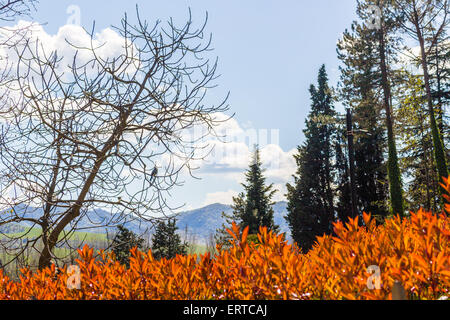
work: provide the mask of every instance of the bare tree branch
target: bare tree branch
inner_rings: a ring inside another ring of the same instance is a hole
[[[18,62],[14,79],[3,82],[11,93],[8,103],[0,107],[0,168],[0,185],[4,189],[17,187],[22,194],[15,198],[0,196],[0,206],[11,208],[25,208],[32,205],[41,208],[42,214],[36,223],[42,231],[38,238],[43,245],[40,255],[39,268],[48,266],[55,257],[52,252],[56,245],[67,238],[60,239],[60,235],[67,230],[77,231],[77,223],[93,208],[101,207],[111,211],[111,219],[97,224],[103,226],[117,225],[123,219],[138,219],[152,222],[154,216],[174,209],[167,202],[171,190],[181,184],[181,174],[186,171],[192,174],[191,161],[203,159],[205,146],[199,146],[197,138],[185,133],[198,126],[206,129],[205,135],[215,135],[214,128],[222,122],[214,114],[227,111],[226,98],[217,105],[209,105],[206,101],[206,92],[216,86],[217,59],[210,59],[211,37],[205,36],[206,19],[199,29],[194,27],[190,11],[188,21],[179,28],[170,19],[165,27],[158,21],[151,27],[141,19],[137,10],[137,24],[131,24],[126,16],[115,30],[123,39],[122,54],[106,57],[101,50],[103,45],[94,40],[94,29],[90,33],[90,45],[68,43],[75,53],[69,66],[63,65],[64,58],[58,51],[48,52],[38,40],[28,39],[24,45],[15,47],[14,51]],[[25,209],[8,218],[0,217],[0,221],[23,221],[28,215]]]

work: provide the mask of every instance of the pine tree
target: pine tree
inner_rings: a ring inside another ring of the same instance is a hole
[[[233,203],[232,208],[234,212],[230,215],[222,214],[226,222],[216,234],[216,241],[223,246],[227,245],[230,238],[226,230],[231,228],[232,221],[238,224],[242,230],[249,226],[249,236],[258,234],[260,227],[266,227],[270,231],[279,232],[279,227],[274,222],[274,215],[273,206],[275,203],[272,199],[277,190],[274,191],[273,184],[266,185],[266,178],[264,177],[259,147],[255,145],[255,148],[250,166],[245,175],[246,179],[246,183],[242,184],[245,191],[233,198]]]
[[[434,104],[436,107],[436,116],[440,133],[441,133],[445,149],[447,149],[449,128],[448,117],[446,116],[445,107],[450,103],[450,70],[449,66],[450,60],[450,44],[448,40],[447,30],[444,29],[431,49],[427,58],[430,71],[430,84],[431,94]]]
[[[252,161],[249,169],[246,173],[246,184],[242,184],[245,190],[245,198],[242,193],[235,202],[234,209],[236,212],[240,212],[243,228],[249,226],[249,234],[257,234],[260,227],[266,227],[271,231],[278,232],[279,228],[274,224],[274,215],[273,206],[275,203],[271,200],[276,192],[273,188],[273,184],[266,186],[265,179],[263,175],[262,164],[260,157],[259,147],[256,145]],[[241,204],[245,204],[242,209]]]
[[[431,78],[429,53],[433,50],[433,45],[438,42],[443,35],[450,22],[447,18],[442,16],[442,13],[448,14],[448,2],[439,0],[421,1],[400,1],[396,0],[395,12],[399,18],[403,18],[402,23],[402,30],[408,35],[418,42],[420,50],[420,62],[426,96],[427,107],[433,142],[434,157],[438,173],[438,179],[441,183],[443,178],[447,178],[449,174],[447,162],[447,158],[442,137],[436,117],[435,107],[433,99],[432,85]],[[444,188],[440,188],[440,191],[445,194],[446,192]]]
[[[391,213],[403,216],[404,212],[402,176],[400,171],[398,158],[397,145],[394,129],[393,109],[392,100],[392,73],[391,66],[393,61],[395,61],[395,50],[398,49],[398,39],[395,34],[399,26],[396,17],[392,15],[389,5],[391,1],[384,1],[367,0],[358,2],[358,6],[357,11],[362,18],[370,11],[373,4],[378,5],[381,10],[382,15],[380,20],[381,24],[379,29],[374,31],[375,38],[378,40],[377,44],[379,60],[379,67],[381,71],[381,86],[383,94],[383,104],[385,111],[385,119],[387,132],[388,154],[387,170],[389,186]]]
[[[114,238],[112,242],[112,250],[116,258],[120,263],[129,267],[129,260],[131,255],[130,250],[133,248],[137,247],[138,249],[142,249],[145,240],[123,226],[117,226],[118,231]]]
[[[405,71],[403,76],[405,80],[399,89],[398,98],[400,102],[397,112],[399,136],[402,140],[401,160],[404,171],[408,178],[408,202],[410,211],[416,211],[421,208],[438,212],[441,200],[440,197],[437,169],[433,159],[433,144],[430,125],[429,126],[423,82],[420,76],[415,76]]]
[[[450,123],[448,115],[447,108],[450,102],[450,44],[448,40],[449,39],[446,27],[444,29],[431,49],[427,58],[429,67],[430,75],[429,74],[431,95],[435,106],[436,118],[443,145],[444,151],[446,155],[447,163],[450,163],[450,150],[448,146],[449,142]],[[439,175],[436,171],[436,176],[439,177]],[[434,176],[432,180],[437,180]],[[443,203],[441,198],[441,204]]]
[[[295,157],[297,165],[297,171],[294,177],[294,185],[287,184],[288,192],[288,215],[285,217],[290,227],[293,238],[304,251],[308,251],[313,245],[317,236],[332,233],[332,223],[335,218],[334,195],[332,188],[334,177],[334,172],[332,163],[334,154],[333,141],[336,131],[334,120],[336,115],[332,103],[332,95],[328,83],[328,79],[324,64],[320,69],[318,79],[318,87],[311,85],[310,91],[312,103],[312,109],[306,121],[306,128],[304,132],[306,140],[304,144],[298,147],[298,153]]]
[[[177,234],[178,227],[176,225],[176,219],[170,219],[166,222],[162,221],[158,221],[155,232],[152,237],[152,252],[154,257],[159,260],[163,258],[170,259],[176,257],[176,255],[186,255],[187,253],[188,244],[182,242],[179,234]]]
[[[366,212],[383,217],[387,216],[388,182],[386,168],[384,161],[385,138],[380,113],[383,104],[377,97],[376,93],[382,89],[380,85],[382,77],[379,66],[379,50],[372,32],[354,21],[350,31],[345,31],[342,39],[338,43],[338,57],[343,63],[341,70],[340,92],[344,105],[353,109],[353,115],[355,135],[356,190],[358,203],[358,213]]]

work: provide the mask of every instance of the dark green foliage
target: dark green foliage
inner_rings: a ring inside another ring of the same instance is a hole
[[[345,32],[342,39],[338,44],[338,56],[344,65],[341,69],[341,76],[340,91],[344,104],[354,109],[355,131],[355,153],[358,207],[360,215],[363,211],[384,217],[388,214],[387,201],[389,191],[393,211],[403,214],[403,198],[401,174],[398,165],[398,158],[394,133],[392,116],[391,85],[388,61],[393,59],[396,43],[396,39],[391,34],[395,28],[391,19],[386,18],[382,29],[378,30],[369,29],[358,22],[353,23],[350,31]],[[357,13],[363,20],[370,10],[367,5],[374,5],[373,1],[359,1]],[[388,160],[386,164],[383,155],[386,145],[384,132],[387,132]],[[390,35],[390,41],[386,41],[387,35]],[[384,120],[380,110],[384,111]]]
[[[232,223],[234,222],[238,224],[241,222],[241,218],[239,214],[243,210],[236,210],[235,207],[243,208],[243,205],[236,205],[236,202],[233,208],[233,212],[231,214],[227,214],[223,211],[221,214],[222,219],[226,221],[223,223],[221,228],[217,230],[214,236],[215,242],[224,248],[228,247],[231,245],[230,241],[232,238],[226,229],[231,229]],[[234,201],[242,201],[242,198],[239,197]]]
[[[234,212],[230,215],[222,214],[226,221],[222,228],[216,232],[216,242],[227,247],[230,237],[226,230],[231,228],[232,222],[237,223],[242,230],[249,226],[249,235],[257,235],[260,227],[267,227],[269,231],[279,232],[279,227],[274,222],[274,216],[273,205],[276,203],[271,200],[276,192],[273,188],[273,184],[267,185],[263,174],[262,163],[260,157],[260,151],[256,145],[252,161],[246,173],[246,183],[242,184],[245,190],[236,197],[233,198],[233,203],[232,208]]]
[[[445,111],[445,107],[449,105],[450,101],[450,70],[449,66],[450,58],[450,45],[448,41],[447,31],[444,29],[442,34],[441,34],[429,53],[427,58],[430,71],[430,85],[431,93],[434,104],[436,107],[436,118],[438,123],[438,127],[441,134],[445,150],[447,145],[449,136],[448,135],[450,128],[448,121],[448,117]]]
[[[367,46],[371,53],[371,58],[374,58],[376,73],[373,78],[368,79],[370,84],[378,84],[378,89],[372,93],[376,95],[379,91],[382,95],[381,104],[384,110],[385,126],[387,134],[388,162],[387,160],[387,173],[389,184],[390,203],[391,207],[390,209],[391,213],[404,215],[402,182],[402,178],[400,170],[394,129],[393,106],[393,97],[391,92],[393,84],[393,66],[396,61],[396,54],[400,48],[400,40],[398,35],[399,19],[392,12],[392,1],[385,1],[381,3],[374,0],[359,0],[357,3],[357,14],[364,22],[373,12],[373,5],[379,6],[382,16],[380,28],[376,29],[374,28],[370,29],[365,26],[359,28],[360,38]]]
[[[439,128],[435,110],[436,106],[433,98],[432,81],[432,66],[430,66],[430,53],[437,50],[440,43],[444,43],[447,41],[446,30],[449,24],[449,21],[446,16],[448,13],[448,1],[411,1],[403,2],[397,1],[397,6],[393,10],[397,16],[405,19],[402,25],[402,31],[417,41],[420,49],[420,58],[421,72],[425,89],[428,113],[431,130],[435,160],[438,173],[438,179],[441,183],[443,178],[448,177],[447,156],[445,152],[442,136]],[[446,193],[445,189],[441,188],[441,192]],[[441,15],[445,12],[445,16]]]
[[[437,126],[433,131],[433,144],[438,143],[442,151],[438,152],[437,157],[442,157],[443,159],[434,163],[439,166],[437,174],[438,181],[441,181],[441,177],[448,175],[448,168],[449,154],[447,151],[448,133],[450,129],[448,122],[448,117],[446,114],[445,109],[448,105],[450,101],[450,68],[448,67],[450,62],[450,45],[448,42],[447,30],[444,29],[431,49],[427,57],[428,63],[430,70],[429,78],[430,84],[430,92],[435,109]]]
[[[352,216],[351,190],[350,177],[349,166],[348,151],[346,137],[346,131],[342,129],[337,131],[336,140],[336,165],[335,165],[337,177],[337,186],[336,190],[337,202],[336,209],[339,220],[344,221],[348,221],[348,218]]]
[[[241,193],[238,197],[234,199],[234,204],[233,209],[241,217],[242,227],[243,228],[249,227],[249,234],[257,234],[260,227],[266,227],[271,231],[278,232],[279,228],[274,223],[273,216],[274,212],[272,207],[275,203],[271,200],[276,192],[273,188],[273,184],[269,185],[266,185],[261,162],[259,148],[255,146],[252,162],[249,169],[246,173],[246,182],[243,186],[245,190],[245,194]]]
[[[154,257],[159,260],[163,258],[170,259],[176,257],[176,255],[186,255],[187,253],[188,244],[181,241],[180,235],[176,232],[178,229],[176,225],[176,219],[170,219],[166,222],[162,221],[157,222],[156,230],[152,238],[152,252]]]
[[[288,192],[288,215],[285,217],[290,227],[293,238],[304,251],[308,251],[313,245],[317,236],[332,233],[332,223],[335,219],[334,195],[332,188],[334,177],[332,159],[334,155],[333,140],[336,133],[335,118],[335,112],[332,103],[332,95],[328,83],[328,79],[324,65],[319,70],[318,87],[311,85],[310,91],[312,103],[310,113],[306,122],[306,128],[304,132],[306,140],[304,144],[298,147],[298,153],[295,157],[297,165],[297,171],[294,177],[294,185],[287,184]]]
[[[123,226],[117,226],[118,232],[114,238],[112,244],[112,250],[115,254],[116,258],[120,263],[124,265],[129,266],[129,259],[131,255],[130,250],[136,247],[139,249],[143,249],[143,245],[145,240]]]
[[[404,81],[399,89],[398,95],[400,103],[397,112],[399,137],[402,139],[401,160],[403,170],[407,177],[407,193],[408,209],[415,212],[421,208],[438,212],[440,204],[440,195],[438,181],[438,176],[436,166],[433,160],[433,143],[431,133],[431,129],[428,121],[429,117],[428,113],[423,85],[423,82],[419,76],[415,76],[405,71],[402,77]]]

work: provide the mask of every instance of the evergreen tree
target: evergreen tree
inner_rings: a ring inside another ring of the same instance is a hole
[[[353,109],[353,115],[355,135],[355,146],[356,188],[358,213],[367,212],[384,217],[387,215],[388,183],[386,168],[383,153],[385,146],[385,139],[380,112],[384,105],[375,94],[382,89],[380,85],[382,77],[379,66],[379,50],[372,32],[354,21],[350,31],[345,31],[342,39],[338,43],[338,57],[343,63],[341,70],[340,92],[344,105]]]
[[[439,189],[437,169],[433,159],[433,144],[431,130],[428,119],[423,82],[420,76],[415,76],[405,71],[404,76],[405,81],[399,89],[398,95],[400,103],[397,113],[398,123],[398,130],[399,136],[402,140],[401,161],[404,171],[408,178],[408,202],[410,211],[416,211],[421,208],[438,212],[441,202]]]
[[[373,44],[376,49],[376,56],[377,66],[380,71],[380,75],[378,79],[381,89],[387,135],[388,158],[387,165],[387,171],[389,186],[391,213],[396,214],[403,215],[404,211],[402,178],[399,166],[396,137],[394,129],[393,106],[392,85],[393,87],[393,74],[392,65],[395,63],[396,55],[399,45],[399,39],[397,35],[399,24],[397,17],[392,12],[391,7],[394,1],[388,0],[383,1],[375,0],[358,0],[357,5],[357,14],[363,21],[367,21],[372,17],[374,4],[380,9],[381,13],[379,28],[372,28],[364,27],[365,31],[369,34],[369,39],[373,39]]]
[[[324,64],[320,69],[318,79],[318,87],[311,85],[310,91],[312,103],[312,109],[306,121],[306,128],[304,132],[306,140],[304,145],[298,147],[298,153],[295,157],[297,165],[297,171],[294,177],[294,185],[287,184],[288,192],[288,215],[285,217],[290,227],[293,238],[304,251],[308,251],[313,245],[317,236],[332,233],[332,223],[335,218],[334,196],[332,188],[334,177],[332,160],[334,155],[333,141],[336,131],[334,120],[336,115],[332,103],[332,95],[328,83],[328,79]]]
[[[129,260],[131,255],[130,250],[133,248],[137,247],[138,249],[142,249],[145,240],[123,226],[117,226],[118,231],[114,238],[112,242],[112,250],[115,254],[116,258],[120,263],[129,267]]]
[[[267,185],[266,187],[265,178],[263,175],[262,164],[260,157],[259,147],[256,146],[253,156],[252,162],[249,169],[246,173],[246,184],[242,184],[245,190],[245,196],[242,192],[234,201],[233,210],[238,213],[242,220],[242,227],[244,228],[249,227],[249,234],[257,234],[260,227],[266,227],[271,231],[278,232],[279,228],[275,224],[273,214],[274,216],[273,206],[275,203],[271,200],[276,192],[273,188],[273,184]]]
[[[444,146],[442,136],[436,116],[435,105],[433,99],[432,85],[431,78],[429,53],[433,51],[433,46],[445,35],[445,31],[450,22],[448,18],[441,15],[443,14],[448,15],[448,2],[439,0],[421,1],[402,0],[402,1],[395,0],[395,12],[398,18],[402,23],[402,30],[413,39],[417,40],[420,50],[420,63],[422,71],[428,114],[433,142],[434,157],[438,173],[438,179],[441,183],[443,177],[448,177],[449,173],[447,163],[447,157]],[[446,193],[445,188],[440,188],[441,193]]]
[[[348,154],[348,150],[346,138],[346,131],[341,128],[337,130],[336,143],[336,165],[335,165],[337,177],[337,189],[336,187],[337,204],[336,206],[337,216],[341,221],[346,222],[352,215],[351,190],[350,175]]]
[[[434,104],[436,107],[436,116],[440,133],[441,133],[445,149],[447,149],[449,128],[448,116],[446,114],[446,107],[450,101],[450,70],[449,66],[450,60],[450,44],[448,41],[447,29],[444,29],[431,49],[427,58],[430,71],[430,84],[431,94]]]
[[[187,253],[188,244],[181,241],[180,235],[175,232],[179,229],[176,225],[176,219],[170,219],[166,222],[162,221],[158,221],[155,232],[152,237],[152,252],[154,257],[159,260],[163,258],[170,259],[176,257],[176,255],[186,255]]]
[[[249,235],[256,235],[259,231],[259,227],[267,227],[269,231],[279,232],[279,227],[274,222],[274,216],[273,205],[276,203],[271,200],[276,192],[273,188],[273,184],[266,185],[266,179],[263,174],[262,163],[260,157],[259,147],[255,145],[255,150],[253,156],[252,161],[245,175],[246,179],[246,183],[242,184],[245,191],[233,198],[233,203],[232,208],[234,212],[230,215],[222,214],[226,221],[222,228],[216,232],[216,242],[225,247],[230,237],[225,229],[230,229],[232,222],[237,223],[242,230],[249,226]]]

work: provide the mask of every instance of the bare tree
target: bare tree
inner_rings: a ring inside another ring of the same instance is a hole
[[[17,45],[24,40],[29,31],[29,26],[17,28],[10,28],[3,24],[13,22],[19,18],[31,17],[31,13],[35,10],[35,5],[38,0],[0,0],[0,23],[2,24],[0,27],[0,82],[3,83],[10,77],[12,66],[9,62],[8,57],[2,54],[4,49],[8,49]],[[0,88],[0,104],[2,104],[8,100],[9,92],[2,85]],[[2,252],[4,259],[2,260],[6,261],[6,253]],[[0,268],[4,267],[0,260]],[[17,240],[14,245],[18,246]],[[24,260],[21,256],[19,260]],[[25,249],[22,254],[25,255]]]
[[[13,209],[9,213],[0,217],[0,225],[21,222],[43,230],[39,236],[29,237],[24,246],[36,249],[39,242],[44,248],[40,251],[39,268],[44,268],[57,258],[53,253],[56,246],[66,242],[73,232],[80,229],[77,224],[84,216],[100,227],[118,225],[126,218],[152,222],[155,215],[175,209],[166,200],[173,188],[182,184],[181,177],[182,172],[193,174],[192,161],[208,155],[209,145],[200,142],[204,136],[216,135],[214,128],[224,120],[215,114],[228,110],[227,97],[216,105],[207,104],[205,98],[209,88],[215,87],[217,59],[210,60],[211,36],[205,36],[206,19],[199,29],[194,27],[190,11],[188,21],[178,28],[171,19],[163,26],[160,21],[151,26],[141,19],[137,9],[137,24],[131,24],[125,15],[120,26],[113,28],[123,39],[122,52],[112,57],[106,57],[100,53],[104,46],[94,41],[94,27],[90,34],[91,43],[87,46],[69,43],[75,51],[68,66],[63,65],[67,58],[56,51],[48,52],[39,40],[28,40],[24,46],[17,46],[14,52],[18,60],[16,77],[5,84],[12,93],[7,104],[0,106],[0,186],[2,190],[19,190],[16,196],[0,196],[0,206]],[[102,222],[91,216],[86,216],[87,212],[99,207],[107,208],[112,215]],[[206,129],[201,137],[189,136],[186,132],[198,126]]]
[[[14,21],[18,17],[25,16],[29,16],[33,10],[34,11],[37,0],[0,0],[0,21]]]

